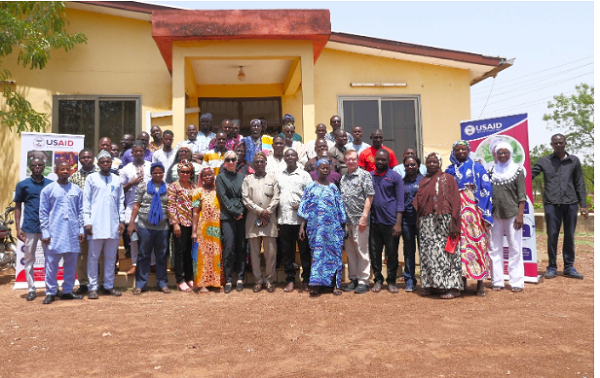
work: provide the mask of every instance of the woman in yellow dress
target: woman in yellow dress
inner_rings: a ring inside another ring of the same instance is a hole
[[[220,225],[220,204],[216,192],[214,171],[210,168],[206,167],[201,172],[200,178],[202,185],[197,188],[192,195],[193,219],[192,240],[199,243],[198,248],[194,286],[200,288],[199,293],[209,293],[208,287],[213,287],[220,288],[224,282],[224,273],[221,262],[222,258],[221,232]]]

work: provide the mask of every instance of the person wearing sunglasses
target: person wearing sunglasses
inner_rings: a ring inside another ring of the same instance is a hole
[[[236,290],[241,292],[244,288],[243,282],[245,277],[246,257],[245,225],[244,223],[245,207],[242,200],[242,186],[244,179],[244,174],[236,171],[236,166],[238,158],[234,151],[229,151],[225,154],[224,163],[225,169],[220,172],[216,179],[216,188],[218,199],[221,205],[220,210],[221,218],[220,222],[221,226],[223,251],[223,263],[225,274],[225,285],[224,292],[227,294],[232,291],[232,287],[234,264],[237,275]]]
[[[167,194],[168,198],[168,204],[169,222],[173,228],[174,242],[175,246],[174,253],[174,264],[177,287],[181,292],[191,292],[193,288],[193,264],[191,252],[192,250],[192,196],[197,186],[193,183],[194,169],[192,162],[188,160],[182,160],[177,167],[179,179],[168,186]]]

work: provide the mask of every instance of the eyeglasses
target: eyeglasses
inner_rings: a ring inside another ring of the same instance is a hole
[[[226,158],[223,160],[227,163],[232,162],[236,162],[237,158]]]
[[[413,163],[409,164],[404,164],[405,168],[413,167],[417,167],[417,164]]]
[[[262,160],[254,160],[254,164],[266,164],[266,161]]]
[[[192,173],[191,171],[181,171],[179,172],[180,176],[181,174],[188,175]]]

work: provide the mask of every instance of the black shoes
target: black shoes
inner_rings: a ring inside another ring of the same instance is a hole
[[[363,294],[368,292],[369,291],[369,287],[363,284],[358,284],[354,292],[358,294]]]
[[[46,295],[46,296],[42,303],[45,304],[51,304],[55,299],[55,295]]]
[[[28,301],[33,301],[36,297],[36,292],[34,291],[32,292],[28,292],[26,299]]]
[[[64,293],[66,294],[62,294],[60,297],[61,300],[78,300],[83,299],[83,296],[71,293]]]
[[[77,294],[82,295],[88,293],[88,286],[86,285],[80,285],[76,292],[74,293]]]
[[[103,295],[109,295],[117,297],[119,297],[122,295],[121,291],[114,289],[108,289],[103,288],[102,287],[101,292]]]
[[[231,293],[232,289],[232,283],[228,283],[225,285],[224,292],[226,294],[227,294]]]
[[[243,283],[241,282],[237,282],[236,287],[236,291],[240,292],[243,291],[244,287]]]
[[[355,291],[358,285],[358,280],[352,280],[345,288],[344,290],[347,292],[351,292]]]
[[[563,273],[565,277],[579,279],[583,279],[584,277],[581,273],[577,272],[577,270],[573,267],[572,267],[564,270]]]

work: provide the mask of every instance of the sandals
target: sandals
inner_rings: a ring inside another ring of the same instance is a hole
[[[192,291],[192,290],[186,282],[182,282],[178,284],[177,283],[177,287],[181,292],[188,293]]]
[[[142,289],[140,288],[135,288],[133,291],[133,295],[141,295],[142,291]]]
[[[341,289],[337,288],[336,288],[333,290],[333,294],[336,296],[342,295],[342,293],[343,293]]]
[[[253,288],[253,292],[256,293],[260,292],[262,289],[262,284],[255,284]]]
[[[512,289],[511,287],[511,292],[515,293],[522,292],[523,290],[523,288],[519,287],[513,287]]]
[[[492,286],[492,290],[495,291],[499,291],[504,290],[505,287],[503,286]]]
[[[171,292],[171,290],[166,286],[160,289],[164,294],[170,294]]]
[[[206,288],[206,287],[202,287],[197,291],[202,294],[207,294],[211,292]]]
[[[371,291],[375,293],[379,293],[381,291],[382,287],[382,283],[378,282],[376,282],[371,290]]]

